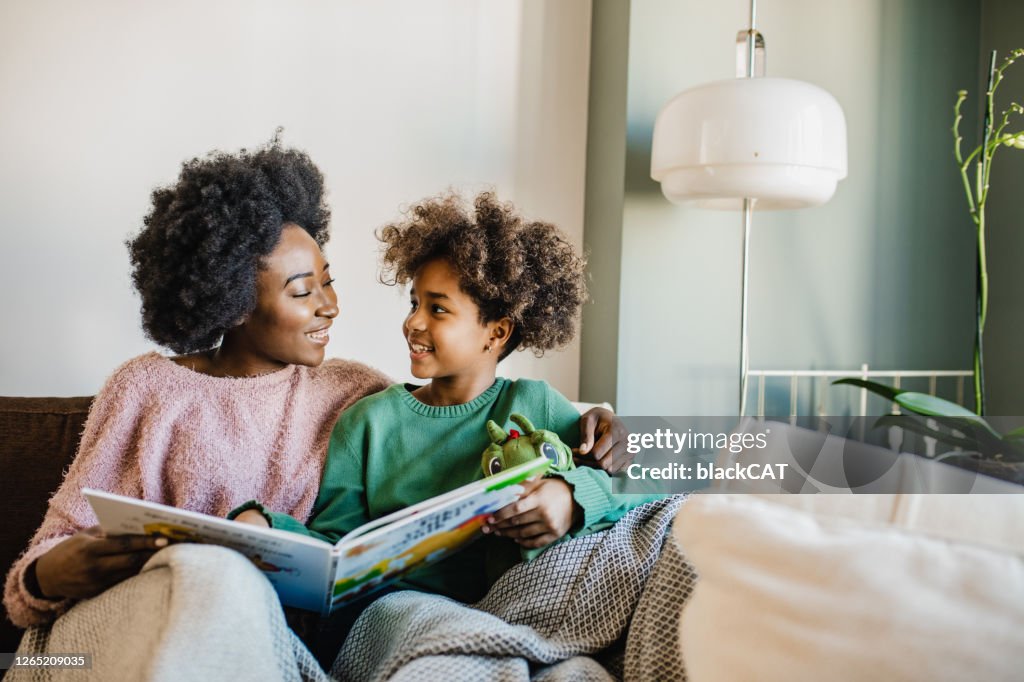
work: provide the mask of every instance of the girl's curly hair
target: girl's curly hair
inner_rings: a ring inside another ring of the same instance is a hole
[[[218,151],[183,163],[177,183],[153,190],[151,208],[138,235],[127,241],[132,267],[132,282],[141,296],[142,327],[150,339],[180,354],[213,348],[228,330],[256,308],[257,299],[257,275],[263,260],[278,244],[284,225],[293,223],[305,229],[321,247],[328,239],[330,212],[325,200],[323,175],[304,152],[282,148],[276,138],[271,144],[253,151],[242,150],[235,155]]]
[[[585,260],[557,228],[548,223],[524,221],[511,204],[499,202],[492,192],[483,192],[474,199],[472,212],[458,195],[448,194],[421,202],[409,210],[405,221],[386,225],[376,234],[381,243],[382,265],[380,281],[388,285],[407,284],[424,264],[437,259],[446,259],[456,272],[461,287],[479,307],[481,324],[508,317],[515,325],[500,360],[517,348],[531,348],[538,357],[546,350],[562,347],[573,338],[576,320],[586,299]]]

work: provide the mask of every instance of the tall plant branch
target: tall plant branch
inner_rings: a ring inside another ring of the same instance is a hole
[[[977,294],[976,309],[976,331],[974,359],[975,411],[980,416],[985,416],[984,333],[987,319],[988,297],[988,280],[986,248],[986,214],[984,208],[988,193],[991,164],[995,150],[989,145],[992,135],[992,118],[995,88],[998,82],[996,78],[996,51],[992,50],[990,61],[984,115],[982,149],[979,165],[976,169],[978,205],[980,209],[977,214],[977,256],[976,279]]]
[[[998,124],[994,123],[995,94],[1005,71],[1018,57],[1024,56],[1024,49],[1016,49],[997,67],[995,50],[991,53],[986,91],[981,143],[965,159],[961,151],[963,139],[959,129],[962,119],[961,108],[967,96],[967,91],[959,90],[954,107],[954,121],[952,129],[954,140],[954,156],[959,169],[971,219],[975,225],[977,249],[976,272],[976,287],[975,336],[973,365],[974,377],[975,411],[980,416],[985,414],[984,347],[984,331],[987,320],[989,281],[987,269],[986,236],[986,217],[985,208],[988,197],[993,158],[1000,145],[1010,145],[1017,148],[1024,148],[1024,133],[1006,133],[1011,115],[1024,113],[1020,104],[1013,102],[1009,108],[1003,111]],[[973,163],[973,184],[970,177]]]

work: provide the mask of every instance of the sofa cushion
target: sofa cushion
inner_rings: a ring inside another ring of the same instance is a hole
[[[744,679],[773,680],[908,680],[1019,679],[1024,666],[1024,553],[1020,533],[1006,534],[1008,520],[1024,518],[1024,497],[1017,495],[948,496],[944,495],[838,496],[758,496],[754,495],[695,495],[680,511],[673,533],[700,577],[680,621],[680,643],[689,678],[695,682]]]
[[[50,495],[56,490],[62,479],[62,474],[73,458],[92,399],[88,397],[60,398],[24,398],[0,397],[0,497],[6,511],[0,530],[0,567],[4,575],[17,557],[23,550],[42,521]],[[14,652],[21,633],[9,622],[5,612],[0,627],[0,651]]]

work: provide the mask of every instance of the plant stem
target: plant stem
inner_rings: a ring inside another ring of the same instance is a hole
[[[1004,111],[997,125],[994,119],[994,108],[995,92],[1003,78],[1003,72],[1019,58],[1024,57],[1024,48],[1017,48],[996,68],[997,52],[991,52],[985,101],[981,143],[965,159],[961,150],[963,140],[959,128],[962,121],[961,107],[967,96],[967,90],[958,91],[954,109],[954,120],[952,130],[954,141],[954,155],[960,174],[970,214],[976,228],[977,251],[976,268],[976,322],[974,352],[974,376],[975,410],[977,415],[982,416],[986,413],[984,370],[984,332],[987,316],[989,283],[987,269],[985,208],[990,187],[990,180],[993,158],[999,146],[1005,143],[1011,143],[1015,146],[1023,133],[1005,133],[1012,114],[1024,115],[1024,107],[1015,101]],[[973,187],[969,174],[972,164],[974,172]]]
[[[985,410],[983,337],[987,314],[988,292],[988,281],[985,242],[985,206],[987,198],[992,159],[995,150],[990,147],[993,125],[994,91],[1001,77],[1001,68],[997,75],[996,63],[997,53],[993,50],[990,57],[989,75],[987,85],[980,161],[976,166],[975,190],[976,208],[975,220],[977,236],[976,333],[975,340],[974,363],[975,412],[980,416],[984,416]]]
[[[985,415],[984,356],[984,345],[983,340],[987,314],[988,290],[988,281],[985,242],[985,218],[984,203],[981,208],[977,217],[977,246],[978,252],[976,285],[977,289],[976,306],[976,330],[974,354],[974,367],[975,411],[980,417]]]

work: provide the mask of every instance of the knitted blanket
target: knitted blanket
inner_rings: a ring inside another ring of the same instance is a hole
[[[10,682],[29,680],[98,680],[111,681],[246,680],[326,682],[327,678],[311,654],[287,626],[275,592],[265,576],[240,554],[220,547],[185,544],[172,546],[152,556],[138,576],[118,584],[95,598],[79,602],[50,626],[39,626],[28,629],[17,652],[22,655],[67,654],[91,654],[92,668],[83,670],[11,669],[3,680]]]
[[[665,542],[672,519],[685,498],[675,497],[636,507],[611,529],[554,546],[534,561],[514,566],[497,582],[482,601],[470,607],[439,596],[407,591],[392,593],[375,602],[357,622],[331,670],[333,679],[358,681],[395,680],[540,680],[685,679],[678,647],[678,618],[696,577],[673,541]]]

